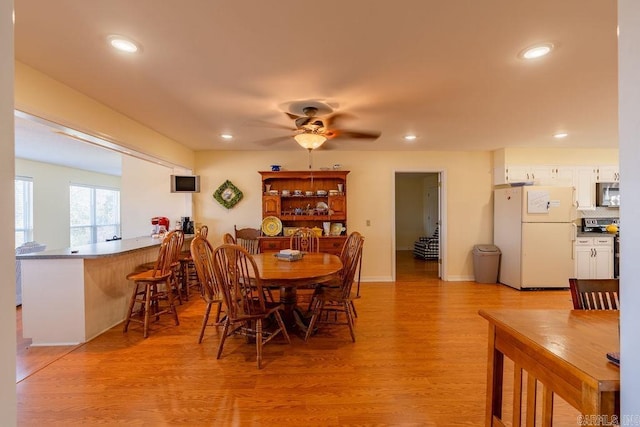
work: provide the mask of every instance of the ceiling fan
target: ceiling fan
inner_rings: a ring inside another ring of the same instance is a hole
[[[286,126],[268,123],[269,126],[286,129],[293,132],[293,137],[299,145],[306,149],[311,150],[317,149],[324,144],[327,140],[342,139],[363,139],[376,140],[382,133],[375,131],[357,131],[342,128],[336,125],[338,120],[354,117],[351,114],[339,112],[331,114],[333,111],[331,107],[325,104],[314,101],[308,101],[307,105],[300,102],[296,103],[301,111],[285,112],[286,116],[294,121],[295,128],[291,128]],[[291,136],[284,136],[268,140],[274,142],[288,138]],[[294,110],[294,104],[290,110]]]

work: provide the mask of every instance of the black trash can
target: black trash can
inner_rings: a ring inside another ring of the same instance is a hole
[[[500,249],[497,246],[488,244],[481,244],[479,245],[475,245],[473,251],[474,271],[475,281],[478,283],[497,283],[498,279],[499,264],[501,253]]]

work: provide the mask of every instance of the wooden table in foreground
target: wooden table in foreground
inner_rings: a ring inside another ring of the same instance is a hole
[[[283,306],[283,320],[289,325],[293,325],[293,313],[297,300],[297,287],[327,282],[337,277],[339,272],[342,268],[342,264],[338,256],[326,253],[306,253],[301,260],[293,261],[278,260],[272,251],[253,255],[256,262],[263,285],[267,287],[280,289],[280,301]]]
[[[619,311],[498,309],[478,311],[480,315],[489,321],[489,348],[487,381],[486,426],[505,426],[502,418],[503,364],[505,356],[514,361],[513,426],[520,426],[522,422],[522,371],[527,371],[527,426],[535,425],[536,387],[538,382],[542,384],[542,426],[551,426],[553,415],[553,395],[558,395],[580,411],[588,425],[598,425],[611,422],[614,416],[620,419],[620,378],[619,368],[606,360],[606,353],[619,351]]]

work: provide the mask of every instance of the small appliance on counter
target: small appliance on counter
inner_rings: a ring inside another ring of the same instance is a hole
[[[152,228],[151,235],[155,235],[166,232],[169,230],[169,219],[166,217],[154,217],[152,218],[151,219]]]
[[[184,234],[193,234],[195,233],[194,226],[194,221],[190,220],[190,217],[181,217],[180,223],[181,223],[182,228],[181,228]]]

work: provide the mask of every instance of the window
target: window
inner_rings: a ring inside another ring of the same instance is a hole
[[[70,185],[70,245],[75,246],[107,241],[105,240],[120,234],[120,194],[118,190],[88,186],[76,185]]]
[[[33,183],[31,178],[23,177],[15,177],[15,248],[25,243],[33,240]]]

